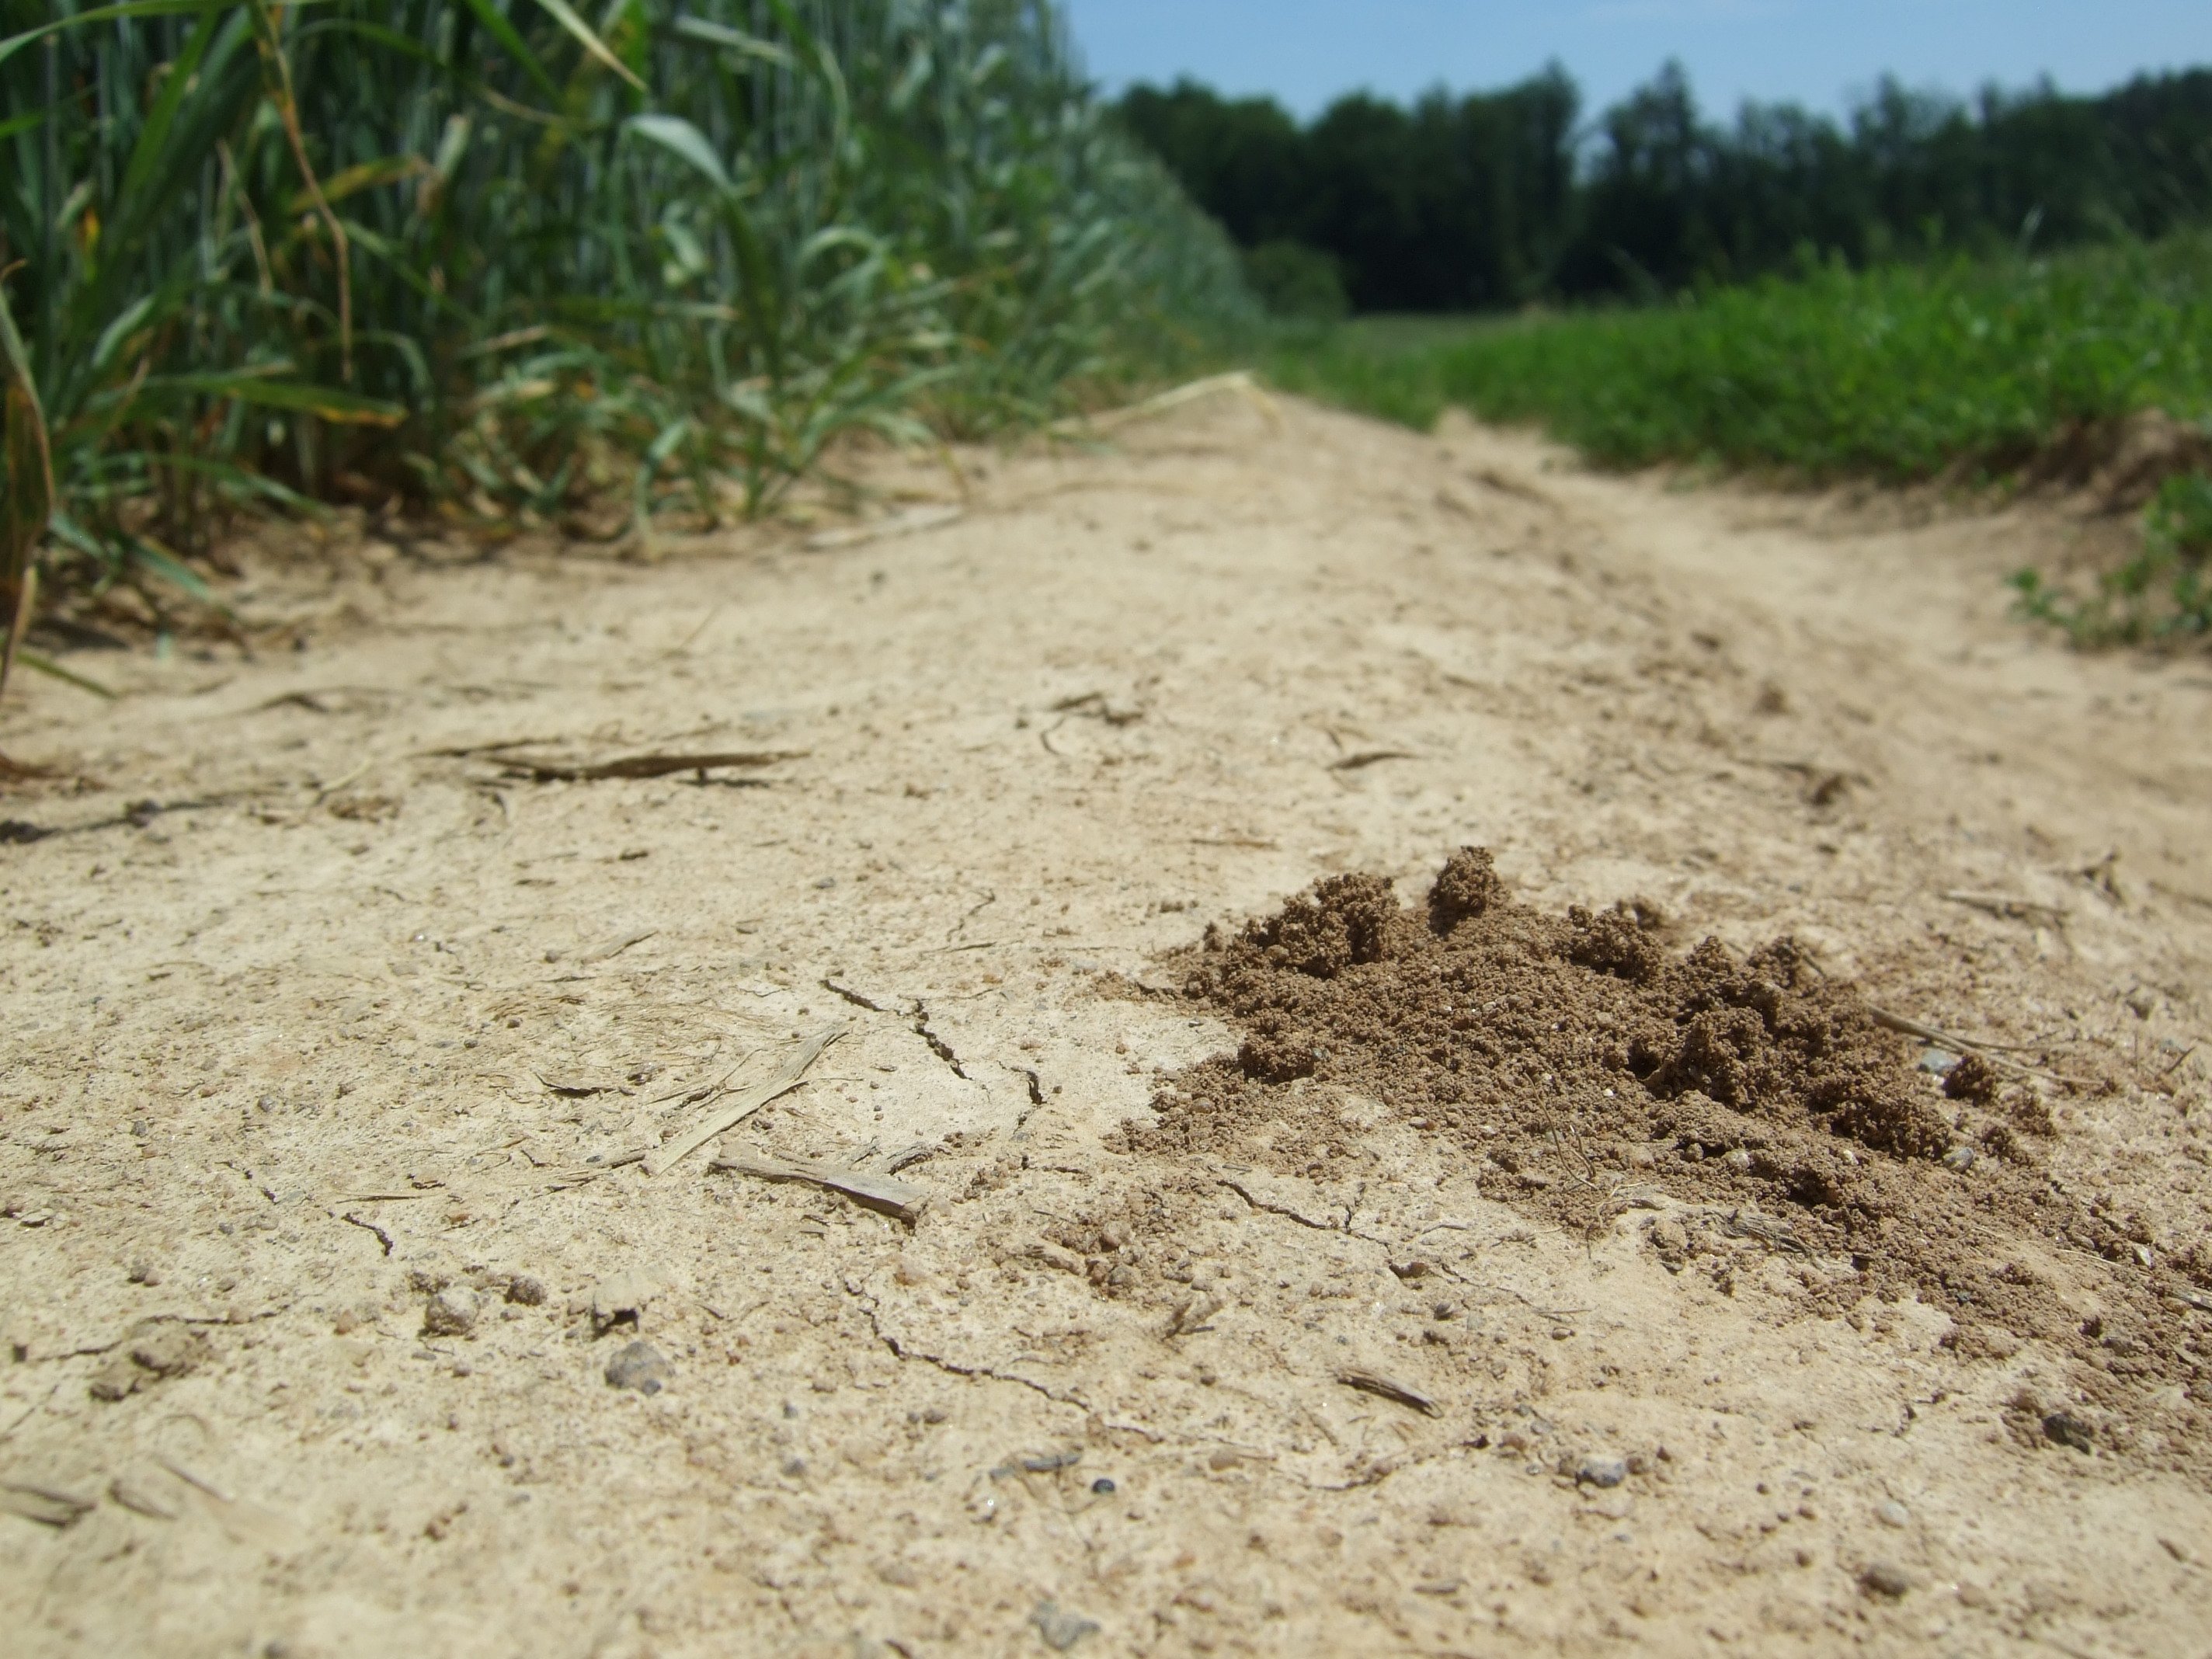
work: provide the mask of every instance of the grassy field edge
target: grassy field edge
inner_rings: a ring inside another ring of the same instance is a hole
[[[1538,424],[1600,465],[1620,469],[1678,461],[1808,485],[1859,477],[1898,485],[1941,479],[2000,489],[2039,478],[2087,483],[2154,434],[2164,454],[2138,455],[2124,488],[2146,512],[2141,556],[2084,587],[2023,572],[2023,605],[2086,642],[2202,635],[2212,628],[2203,567],[2212,550],[2212,494],[2197,481],[2212,460],[2212,234],[2200,233],[2034,260],[1960,261],[1858,272],[1832,265],[1645,307],[1468,319],[1372,319],[1330,328],[1286,328],[1264,357],[1273,384],[1424,430],[1451,405],[1496,422]]]

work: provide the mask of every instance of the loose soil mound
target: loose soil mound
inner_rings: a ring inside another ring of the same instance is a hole
[[[2130,1442],[2130,1405],[2145,1387],[2199,1381],[2204,1359],[2177,1313],[2202,1304],[2204,1263],[2156,1259],[2136,1218],[2076,1202],[2039,1164],[2052,1120],[2037,1092],[1975,1056],[1939,1075],[1916,1068],[1911,1052],[1850,986],[1828,980],[1788,938],[1740,958],[1712,938],[1678,957],[1649,903],[1548,917],[1510,899],[1481,848],[1452,856],[1419,913],[1402,908],[1382,877],[1334,876],[1235,934],[1212,927],[1203,945],[1178,958],[1185,997],[1225,1014],[1243,1030],[1239,1050],[1193,1066],[1154,1100],[1158,1123],[1130,1137],[1150,1149],[1245,1158],[1318,1178],[1341,1172],[1359,1133],[1340,1109],[1346,1094],[1376,1100],[1416,1129],[1456,1142],[1500,1195],[1558,1224],[1593,1231],[1632,1207],[1662,1208],[1648,1237],[1670,1269],[1698,1265],[1731,1291],[1734,1258],[1715,1234],[1752,1239],[1793,1260],[1810,1307],[1829,1314],[1916,1296],[1952,1316],[1951,1345],[1963,1354],[2011,1352],[2023,1338],[2047,1340],[2078,1362],[2081,1394],[2112,1413],[2100,1432],[2115,1446]],[[2051,1248],[2091,1252],[2113,1266],[2113,1296],[2087,1315],[2030,1262]],[[2081,1423],[2021,1399],[2014,1429],[2071,1443]],[[2212,1425],[2191,1411],[2191,1439]]]

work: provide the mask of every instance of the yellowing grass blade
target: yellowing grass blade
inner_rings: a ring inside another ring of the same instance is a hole
[[[0,454],[4,454],[5,500],[0,502],[0,624],[4,624],[4,641],[0,641],[0,692],[3,690],[36,599],[35,552],[46,533],[54,494],[48,439],[42,410],[22,343],[0,288],[0,420],[4,420],[4,433],[0,433]]]

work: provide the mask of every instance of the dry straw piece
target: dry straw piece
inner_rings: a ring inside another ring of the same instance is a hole
[[[867,1206],[881,1211],[911,1226],[919,1219],[929,1203],[929,1194],[921,1188],[895,1179],[807,1160],[783,1160],[748,1153],[718,1156],[709,1165],[711,1170],[737,1173],[767,1180],[799,1182],[837,1191]]]
[[[685,1132],[643,1158],[648,1174],[659,1176],[709,1140],[728,1130],[769,1102],[799,1085],[808,1068],[825,1048],[846,1033],[846,1025],[826,1026],[805,1041],[775,1077],[742,1091]]]

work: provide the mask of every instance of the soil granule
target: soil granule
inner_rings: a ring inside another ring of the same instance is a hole
[[[2033,1339],[2072,1356],[2078,1387],[2112,1413],[2106,1437],[2126,1442],[2129,1404],[2150,1386],[2201,1383],[2204,1358],[2176,1310],[2202,1304],[2205,1263],[2156,1258],[2140,1221],[2069,1196],[2043,1167],[2037,1145],[2053,1127],[2041,1097],[1978,1055],[1931,1073],[1851,986],[1829,979],[1786,937],[1741,957],[1711,938],[1680,956],[1648,902],[1547,916],[1509,897],[1486,850],[1468,848],[1450,857],[1419,912],[1403,908],[1383,877],[1334,876],[1237,933],[1211,926],[1202,944],[1171,959],[1186,999],[1220,1012],[1242,1030],[1238,1050],[1188,1068],[1155,1098],[1156,1123],[1127,1132],[1131,1148],[1241,1158],[1320,1180],[1358,1172],[1360,1132],[1340,1109],[1346,1095],[1366,1097],[1477,1164],[1487,1194],[1570,1230],[1594,1231],[1634,1207],[1662,1208],[1647,1237],[1670,1271],[1696,1267],[1730,1293],[1746,1243],[1791,1261],[1813,1310],[1848,1314],[1864,1300],[1918,1298],[1951,1316],[1949,1345],[1964,1355],[2005,1355]],[[2093,1253],[2113,1267],[2106,1305],[2087,1317],[2021,1257],[2053,1248]],[[2021,1401],[2021,1432],[2041,1433],[2035,1401]],[[2212,1426],[2194,1406],[2184,1412],[2188,1440]]]

